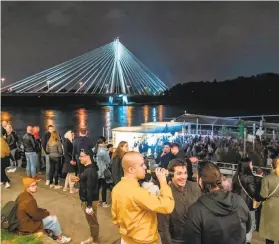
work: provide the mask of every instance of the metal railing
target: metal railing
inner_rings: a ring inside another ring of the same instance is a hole
[[[212,161],[213,163],[217,165],[220,170],[222,174],[226,175],[230,175],[232,176],[236,173],[238,168],[238,164],[229,163],[221,162],[216,162]],[[263,170],[264,174],[270,174],[270,173],[272,169],[271,167],[265,167],[253,166],[253,173],[255,173],[257,168],[261,168]]]

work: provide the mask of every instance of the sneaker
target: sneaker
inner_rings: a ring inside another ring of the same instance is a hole
[[[3,185],[5,183],[1,182],[0,185]]]
[[[92,244],[93,242],[92,238],[90,238],[86,240],[81,242],[80,244]]]
[[[64,193],[65,192],[69,190],[68,188],[63,188]]]
[[[46,180],[45,186],[46,184],[46,186],[50,185],[50,180]]]
[[[17,168],[15,167],[12,169],[11,170],[12,173],[16,172]]]
[[[11,185],[7,182],[5,184],[5,189],[10,188]]]
[[[54,188],[54,184],[50,184],[49,186],[50,188]]]
[[[63,237],[59,240],[58,238],[57,241],[59,243],[67,243],[71,241],[71,238],[65,236],[61,236]]]
[[[74,189],[69,191],[71,192],[69,193],[73,194],[79,192],[79,189]]]
[[[103,208],[107,208],[111,206],[105,202],[103,202],[102,205]]]
[[[37,182],[42,180],[42,178],[38,177],[33,177]]]
[[[7,173],[12,173],[13,171],[13,169],[11,168],[7,170]]]
[[[102,205],[102,201],[99,201],[97,205],[97,206],[101,206]]]
[[[55,185],[54,188],[55,189],[61,189],[63,187],[59,185]]]

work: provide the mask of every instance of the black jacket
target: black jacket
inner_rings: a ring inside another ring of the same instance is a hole
[[[68,174],[69,173],[73,173],[76,172],[76,166],[71,164],[70,162],[72,159],[73,144],[67,137],[64,141],[63,145],[64,149],[64,153],[65,161],[67,169]]]
[[[112,175],[114,184],[117,184],[121,179],[124,175],[124,171],[122,167],[122,161],[118,155],[112,159]]]
[[[43,148],[45,153],[47,154],[46,151],[46,147],[51,135],[51,133],[50,132],[46,132],[43,137],[42,140],[42,148]]]
[[[242,244],[246,244],[246,234],[251,230],[251,218],[249,210],[241,197],[231,192],[218,191],[213,193],[207,194],[199,198],[198,201],[189,208],[185,228],[185,244]]]
[[[86,202],[87,207],[91,207],[92,205],[92,201],[97,201],[99,200],[98,187],[98,176],[95,164],[90,164],[86,166],[80,176],[80,182],[79,193],[80,199],[82,202]]]
[[[175,203],[175,207],[172,213],[168,215],[161,214],[157,214],[158,220],[158,230],[161,237],[162,244],[180,243],[184,243],[184,237],[186,218],[188,212],[188,208],[195,202],[196,202],[201,195],[201,191],[196,182],[187,181],[184,189],[182,190],[175,186],[173,183],[170,185]]]
[[[9,146],[10,150],[16,149],[17,148],[17,144],[18,138],[15,132],[13,131],[8,135],[6,136],[6,140]]]
[[[36,152],[36,143],[35,139],[33,135],[29,133],[26,133],[23,137],[23,141],[24,151],[27,152]]]
[[[262,185],[263,178],[264,177],[255,175],[255,200],[259,202],[264,200],[261,196],[260,194]]]
[[[156,164],[160,164],[160,167],[167,169],[168,166],[170,161],[175,158],[173,154],[170,152],[161,157],[161,154],[157,156],[156,160]]]
[[[7,131],[6,130],[2,125],[2,136],[5,137],[7,136]]]
[[[254,175],[250,174],[249,175],[243,174],[239,175],[239,178],[243,187],[245,190],[246,191],[243,190],[238,180],[238,173],[235,173],[234,177],[233,178],[233,187],[232,192],[233,192],[239,195],[243,198],[247,205],[250,210],[253,210],[253,199],[255,198],[256,190],[255,178]],[[247,191],[248,195],[244,192]]]

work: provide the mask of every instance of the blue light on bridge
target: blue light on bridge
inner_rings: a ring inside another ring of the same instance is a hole
[[[109,104],[113,104],[113,97],[111,95],[109,98]]]
[[[128,104],[128,100],[127,95],[123,95],[122,99],[123,103],[123,105],[124,105]]]

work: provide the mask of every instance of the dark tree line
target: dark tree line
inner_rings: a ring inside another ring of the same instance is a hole
[[[260,111],[267,112],[279,112],[279,74],[271,73],[266,73],[249,77],[240,77],[231,80],[219,81],[214,80],[213,82],[206,81],[196,82],[190,82],[176,85],[165,92],[167,99],[172,101],[175,103],[187,104],[189,108],[210,109],[224,110],[226,109],[230,110],[235,109],[239,111],[247,112],[251,113]]]

